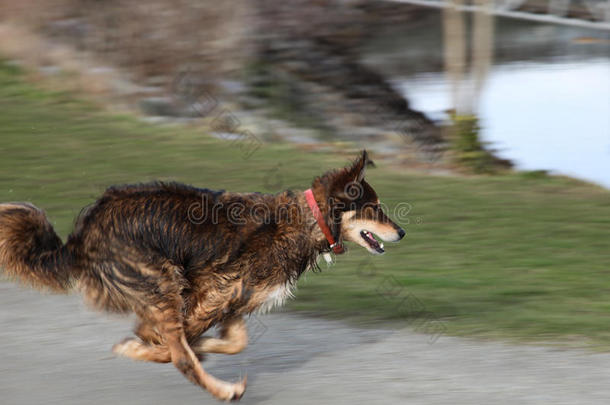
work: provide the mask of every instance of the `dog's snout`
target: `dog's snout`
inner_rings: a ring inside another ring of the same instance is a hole
[[[398,231],[399,239],[399,240],[403,238],[406,234],[406,232],[401,228],[400,227]]]

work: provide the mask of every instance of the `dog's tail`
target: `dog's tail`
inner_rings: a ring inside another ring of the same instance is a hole
[[[74,269],[72,257],[67,248],[62,242],[47,219],[43,211],[28,203],[9,203],[0,205],[0,266],[6,274],[39,289],[48,288],[57,292],[67,292],[70,288],[74,279]]]

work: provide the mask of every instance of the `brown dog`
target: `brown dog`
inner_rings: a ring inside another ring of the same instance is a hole
[[[246,381],[230,383],[219,380],[205,372],[197,358],[204,353],[238,353],[247,345],[247,335],[243,316],[257,310],[266,310],[291,296],[291,288],[304,271],[316,266],[319,255],[332,250],[341,254],[343,241],[355,242],[375,254],[383,253],[383,245],[374,238],[373,233],[386,241],[399,241],[405,232],[382,212],[375,190],[363,179],[369,158],[365,150],[351,167],[329,172],[315,179],[311,188],[305,192],[286,191],[276,195],[228,193],[195,188],[175,183],[157,183],[109,188],[99,200],[80,214],[74,230],[64,245],[42,211],[28,203],[0,204],[0,264],[7,274],[40,288],[45,287],[64,293],[76,286],[88,302],[97,309],[116,312],[135,312],[140,320],[133,337],[112,347],[115,353],[139,360],[173,363],[187,378],[221,400],[239,399],[245,391]],[[213,325],[220,325],[220,338],[201,337]]]

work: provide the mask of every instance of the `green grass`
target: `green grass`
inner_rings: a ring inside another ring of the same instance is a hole
[[[373,258],[355,246],[330,269],[318,274],[310,273],[300,281],[296,300],[289,305],[294,309],[346,319],[381,319],[403,324],[425,313],[445,326],[449,334],[516,339],[574,342],[604,349],[610,348],[610,193],[592,185],[561,177],[514,174],[490,177],[438,177],[402,173],[381,164],[367,176],[390,209],[405,201],[413,206],[408,215],[397,218],[407,230],[407,237],[398,245],[387,244],[387,255]],[[238,146],[212,138],[196,128],[150,126],[131,117],[110,115],[68,94],[40,90],[26,83],[18,69],[0,63],[0,201],[30,201],[46,210],[61,236],[69,234],[73,220],[83,206],[93,201],[110,184],[172,179],[201,186],[239,191],[274,191],[290,187],[306,188],[315,175],[346,162],[346,155],[304,152],[291,145],[265,144],[246,160]]]

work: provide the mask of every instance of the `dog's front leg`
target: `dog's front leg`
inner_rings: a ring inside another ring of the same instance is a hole
[[[184,304],[179,296],[173,297],[174,303],[171,297],[165,297],[166,304],[147,307],[148,312],[145,316],[148,322],[154,325],[153,329],[158,330],[161,337],[170,354],[171,361],[180,372],[189,380],[205,389],[217,398],[223,400],[235,400],[240,399],[246,388],[246,377],[240,383],[231,383],[220,380],[205,372],[195,354],[189,345],[185,334],[182,313],[178,308],[182,308]]]
[[[194,352],[199,355],[206,353],[236,354],[240,352],[247,346],[248,340],[246,322],[242,317],[229,319],[221,324],[220,338],[205,337],[201,337],[191,345]]]

